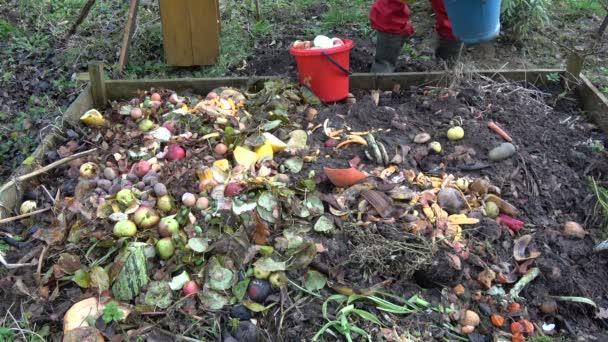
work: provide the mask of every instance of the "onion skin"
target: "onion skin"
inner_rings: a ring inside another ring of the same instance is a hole
[[[564,224],[563,229],[563,234],[567,236],[576,237],[574,238],[582,239],[588,234],[581,225],[576,222],[570,221],[569,221]]]

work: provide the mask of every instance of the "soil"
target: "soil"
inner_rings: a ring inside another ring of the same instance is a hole
[[[480,288],[476,275],[491,265],[508,273],[518,267],[522,273],[534,266],[540,270],[540,276],[524,288],[519,301],[525,308],[524,316],[538,324],[556,323],[554,334],[565,337],[582,336],[599,340],[606,339],[607,319],[597,318],[590,305],[560,302],[557,314],[543,314],[538,307],[551,296],[583,296],[594,300],[601,309],[608,306],[604,288],[608,278],[608,259],[602,254],[592,252],[594,245],[603,235],[601,222],[597,220],[588,177],[603,177],[607,170],[591,166],[606,157],[593,151],[590,142],[596,140],[606,143],[607,136],[587,120],[571,94],[560,94],[558,87],[536,88],[526,84],[489,82],[477,79],[462,79],[450,88],[428,87],[381,93],[377,106],[368,92],[355,91],[356,104],[338,103],[319,107],[319,115],[310,123],[301,112],[291,118],[305,127],[312,127],[327,121],[331,129],[376,130],[375,136],[387,146],[389,155],[396,155],[399,144],[413,147],[409,158],[403,166],[438,175],[446,173],[473,178],[484,177],[501,190],[501,197],[522,210],[519,218],[527,224],[517,236],[488,218],[463,230],[470,254],[458,270],[450,260],[450,248],[429,242],[429,238],[405,232],[403,226],[384,222],[360,226],[335,218],[339,231],[332,236],[311,232],[310,236],[328,251],[317,256],[311,267],[327,273],[332,281],[358,289],[384,284],[383,290],[407,298],[417,293],[435,305],[468,308],[480,313],[482,323],[469,338],[480,338],[498,333],[489,322],[489,313],[507,314],[500,299],[489,296],[473,299]],[[53,336],[58,336],[65,311],[76,301],[91,295],[91,291],[83,291],[70,281],[60,281],[50,299],[40,298],[35,273],[27,267],[3,273],[0,282],[0,312],[19,306],[31,314],[30,323],[50,325]],[[271,341],[309,340],[325,322],[321,314],[322,299],[301,296],[290,289],[274,293],[269,300],[280,304],[263,314],[256,314],[259,330],[243,322],[240,332]],[[143,329],[145,322],[156,322],[164,329],[176,334],[213,337],[202,326],[215,320],[224,330],[229,321],[227,308],[213,315],[200,311],[193,302],[186,302],[181,310],[167,312],[161,318],[136,316],[129,320],[130,329]],[[348,167],[353,158],[360,158],[358,167],[369,171],[380,166],[365,157],[362,145],[339,149],[325,147],[326,135],[317,128],[309,139],[310,151],[320,149],[319,160],[306,164],[302,174],[316,170],[320,191],[328,195],[334,189],[323,176],[322,167]],[[447,316],[429,310],[405,316],[389,315],[398,333],[417,331],[423,340],[454,338],[453,332],[445,328]],[[173,163],[163,182],[175,185],[169,190],[175,197],[186,191],[196,192],[195,167],[209,151],[209,146],[193,143],[184,145],[196,157]],[[13,263],[30,252],[36,257],[41,249],[41,241],[30,237],[37,230],[54,229],[58,222],[43,215],[38,223],[23,221],[1,228],[4,232],[25,236],[24,242],[14,241],[6,259]],[[488,151],[504,141],[485,126],[492,119],[512,136],[518,153],[501,163],[488,160]],[[513,260],[513,239],[530,233],[540,256],[524,267]],[[68,193],[75,191],[68,167],[40,178],[52,194],[59,188]],[[414,135],[425,131],[443,146],[443,153],[415,155],[425,146],[413,143]],[[61,251],[87,251],[86,245],[67,244],[51,249],[42,263],[42,274],[50,269]],[[565,236],[560,230],[565,221],[582,222],[590,234],[582,239]],[[112,139],[118,146],[141,141],[142,136],[114,132]],[[465,129],[465,139],[458,141],[448,141],[445,131],[457,123]],[[48,200],[38,186],[25,196],[43,202]],[[465,285],[466,293],[458,299],[449,289],[459,284]],[[357,306],[388,319],[373,306],[362,303]],[[359,322],[368,332],[378,333],[377,327],[368,322]],[[299,279],[304,270],[288,272],[290,279]],[[198,317],[201,328],[191,329],[192,317]],[[116,325],[104,329],[109,336],[116,334]],[[455,150],[468,151],[468,158],[455,154]],[[150,338],[161,330],[141,332]],[[335,293],[327,288],[320,292],[325,296]],[[97,238],[108,234],[98,230]],[[49,154],[49,162],[59,157]]]

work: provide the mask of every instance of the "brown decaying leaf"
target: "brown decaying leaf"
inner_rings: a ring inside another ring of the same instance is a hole
[[[523,261],[536,258],[542,254],[534,246],[530,246],[532,239],[532,235],[527,234],[515,240],[513,250],[513,255],[516,261]]]
[[[393,211],[393,204],[392,199],[385,194],[381,192],[374,190],[365,190],[361,192],[363,196],[369,204],[370,203],[382,218],[386,218],[390,217]]]
[[[266,222],[260,216],[256,211],[253,211],[253,217],[255,224],[255,229],[253,232],[253,236],[252,238],[255,243],[259,245],[264,245],[268,243],[268,238],[270,235],[270,228]]]
[[[457,270],[462,270],[462,266],[460,258],[456,255],[451,253],[446,253],[446,258],[451,267]]]

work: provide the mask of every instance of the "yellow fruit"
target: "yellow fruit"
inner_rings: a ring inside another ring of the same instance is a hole
[[[263,135],[266,144],[270,144],[272,147],[273,152],[276,153],[283,151],[287,146],[285,143],[271,133],[265,132]]]
[[[463,138],[465,133],[463,128],[459,126],[455,126],[455,127],[450,128],[447,133],[447,135],[448,139],[454,141],[459,140]]]
[[[213,164],[213,166],[221,170],[222,171],[227,172],[230,168],[230,164],[228,160],[226,159],[222,159],[220,160],[216,160]]]
[[[105,119],[101,113],[95,109],[91,109],[81,116],[80,121],[84,123],[85,125],[95,127],[100,127],[104,125],[106,121],[105,120]]]
[[[253,165],[255,164],[258,159],[258,155],[256,153],[245,148],[240,146],[237,146],[233,152],[236,163],[243,166],[248,169]]]
[[[273,149],[271,144],[270,143],[266,143],[256,149],[255,152],[257,154],[258,160],[274,159],[273,158]]]
[[[442,149],[442,147],[440,143],[436,141],[432,141],[434,142],[429,143],[429,148],[435,152],[436,153],[441,153]]]

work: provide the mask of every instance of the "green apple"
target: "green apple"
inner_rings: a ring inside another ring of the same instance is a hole
[[[121,220],[114,225],[113,232],[115,236],[120,237],[131,237],[135,235],[137,231],[137,227],[136,227],[135,223],[130,220]]]
[[[157,199],[157,206],[161,211],[165,212],[169,212],[173,210],[173,200],[169,195],[165,195],[160,197]]]
[[[148,119],[144,119],[140,121],[138,125],[139,130],[143,132],[147,132],[153,129],[154,127],[154,122]]]
[[[280,288],[286,285],[287,283],[287,278],[284,272],[274,272],[269,276],[269,280],[272,286],[276,288]]]
[[[160,221],[160,217],[158,213],[154,209],[147,207],[142,206],[137,209],[133,215],[133,220],[138,227],[143,228],[149,228],[155,225]]]
[[[174,234],[179,232],[179,223],[172,217],[166,217],[162,219],[161,220],[158,226],[159,235],[163,237],[170,237]]]
[[[121,189],[116,195],[116,200],[121,204],[127,207],[129,207],[136,203],[136,197],[131,189]]]
[[[166,260],[172,257],[175,251],[175,247],[173,243],[172,239],[167,237],[167,238],[160,239],[156,244],[156,249],[159,256],[164,260]]]
[[[258,279],[266,279],[270,276],[270,272],[265,270],[261,270],[255,267],[254,266],[253,274],[254,272],[254,277]]]

